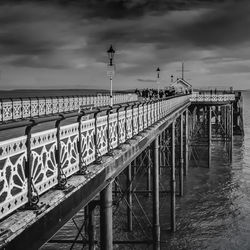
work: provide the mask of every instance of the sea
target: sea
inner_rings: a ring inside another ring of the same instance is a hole
[[[212,156],[210,168],[198,164],[189,166],[188,176],[184,180],[184,197],[177,196],[176,205],[176,219],[177,227],[175,233],[171,233],[169,229],[169,200],[162,200],[166,202],[165,209],[161,209],[161,249],[172,250],[250,250],[250,107],[250,92],[243,92],[243,104],[244,124],[245,136],[234,136],[233,141],[233,151],[232,162],[229,161],[225,145],[221,142],[214,142],[212,145]],[[72,220],[53,238],[58,240],[69,238],[73,239],[77,232],[76,227]],[[47,243],[40,249],[87,249],[78,244],[71,248],[71,244]],[[128,245],[116,245],[114,249],[153,249],[152,246]],[[83,212],[76,216],[78,219],[82,217]]]

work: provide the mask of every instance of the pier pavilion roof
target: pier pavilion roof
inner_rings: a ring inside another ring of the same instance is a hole
[[[181,87],[185,89],[192,89],[192,85],[185,80],[181,78],[176,78],[178,79],[169,86],[176,88],[177,88]]]

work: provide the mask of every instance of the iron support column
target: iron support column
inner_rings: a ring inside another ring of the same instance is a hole
[[[211,163],[211,147],[212,131],[211,116],[211,108],[212,107],[208,106],[208,166],[210,169]]]
[[[119,181],[118,178],[118,177],[115,178],[114,187],[114,196],[117,197],[118,195],[118,187],[117,182]]]
[[[180,158],[179,175],[179,195],[182,196],[183,196],[183,167],[184,163],[183,154],[183,114],[181,114],[180,117]]]
[[[233,125],[234,121],[233,117],[234,113],[233,106],[233,102],[231,105],[231,122],[230,133],[231,137],[230,139],[231,143],[230,150],[230,160],[232,163],[232,156],[233,142]]]
[[[216,134],[218,131],[218,106],[215,106],[215,112],[214,110],[215,114],[215,122],[216,130]]]
[[[184,174],[186,177],[188,173],[189,157],[189,144],[188,146],[189,142],[189,118],[188,109],[186,110],[185,119],[185,165]]]
[[[88,228],[89,244],[89,250],[95,250],[95,213],[94,215],[95,208],[95,204],[94,204],[90,202],[90,204],[88,206]]]
[[[160,231],[159,212],[159,137],[156,137],[155,141],[154,142],[154,153],[153,172],[153,239],[154,245],[153,249],[156,250],[160,250]]]
[[[159,166],[162,166],[162,160],[163,158],[162,153],[162,149],[161,151],[162,147],[162,136],[163,138],[162,132],[159,136]],[[159,172],[160,174],[160,169]]]
[[[100,249],[103,250],[112,250],[113,248],[113,241],[112,220],[112,182],[110,182],[100,193]]]
[[[139,161],[139,160],[138,156],[137,159],[136,157],[132,163],[132,169],[133,171],[132,172],[134,182],[135,181],[137,173],[137,165]],[[137,188],[135,187],[134,187],[135,189]],[[133,193],[133,190],[132,191]]]
[[[128,200],[127,209],[127,227],[128,231],[132,232],[132,182],[131,184],[132,178],[132,165],[130,164],[127,168],[127,202]]]
[[[172,126],[172,136],[171,140],[172,146],[172,156],[171,173],[171,184],[170,182],[171,190],[171,231],[174,232],[176,231],[176,216],[175,212],[176,206],[176,187],[175,170],[175,121],[173,121]]]
[[[148,196],[151,196],[152,187],[151,182],[152,184],[151,175],[151,149],[149,146],[148,150],[149,151],[144,153],[147,154],[148,152],[148,158],[147,156],[145,160],[146,160],[147,167],[146,165],[147,169],[147,184]]]
[[[166,134],[166,130],[164,130],[162,134],[162,142],[161,144],[163,148],[161,148],[162,160],[162,165],[160,165],[160,170],[159,170],[160,172],[160,176],[162,173],[164,167],[165,169],[166,165],[166,153],[165,146]]]

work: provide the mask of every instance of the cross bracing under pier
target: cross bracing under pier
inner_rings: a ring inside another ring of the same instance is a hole
[[[135,245],[139,244],[152,249],[158,249],[165,243],[161,230],[176,231],[176,195],[180,196],[184,195],[183,182],[188,173],[189,159],[194,158],[195,142],[198,141],[211,146],[215,133],[219,133],[228,140],[232,140],[232,109],[223,107],[230,107],[232,96],[217,99],[206,97],[206,103],[202,103],[198,97],[193,102],[189,95],[182,95],[157,101],[133,102],[112,107],[103,107],[90,111],[70,112],[0,125],[0,131],[9,131],[17,127],[26,127],[25,134],[19,137],[1,141],[1,169],[5,184],[0,192],[1,229],[0,246],[13,250],[17,245],[24,249],[36,249],[46,242],[68,221],[72,218],[76,233],[73,239],[60,239],[60,243],[69,244],[73,250],[77,243],[94,250],[97,246],[103,249],[111,249],[115,246]],[[86,209],[81,223],[73,216],[82,208]],[[39,125],[48,123],[54,126],[44,131],[35,131]],[[169,220],[164,222],[161,217],[168,210]],[[13,175],[8,175],[9,169],[13,169]],[[50,242],[59,242],[55,237]],[[127,232],[121,235],[120,229]],[[220,107],[217,113],[215,105]],[[166,203],[171,205],[166,209]],[[203,109],[201,105],[208,107]],[[15,186],[15,192],[11,192]]]

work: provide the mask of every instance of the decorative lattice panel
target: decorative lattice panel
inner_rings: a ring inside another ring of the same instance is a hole
[[[137,108],[133,108],[133,135],[134,135],[138,134],[139,130],[138,121],[138,115],[139,109]]]
[[[67,177],[73,174],[79,170],[79,162],[78,141],[79,132],[78,127],[79,127],[78,123],[68,125],[60,127],[60,137],[61,153],[60,151],[61,169],[62,167],[64,173]]]
[[[94,139],[95,133],[95,119],[89,119],[91,120],[81,121],[81,147],[82,153],[81,151],[82,163],[86,165],[87,165],[91,163],[95,160],[95,143]]]
[[[35,117],[38,116],[39,106],[38,100],[34,99],[32,99],[31,102],[31,117]]]
[[[39,99],[39,116],[44,115],[45,115],[46,110],[45,105],[46,105],[45,100],[46,99]]]
[[[132,115],[132,109],[130,109],[126,111],[126,134],[127,138],[125,139],[128,139],[132,137],[133,136],[132,125],[133,118]]]
[[[53,110],[52,103],[52,99],[50,98],[46,98],[46,113],[47,115],[52,114]]]
[[[21,100],[17,100],[19,101],[14,101],[13,104],[13,119],[18,119],[22,118],[22,104]]]
[[[125,111],[120,111],[118,114],[118,139],[119,143],[121,143],[125,142],[126,138],[125,122]]]
[[[0,142],[0,219],[7,215],[18,208],[28,202],[27,195],[27,179],[25,176],[25,163],[27,154],[26,143],[26,136],[22,136],[17,138]]]
[[[32,175],[33,183],[38,194],[41,194],[57,184],[58,183],[57,179],[58,173],[56,158],[57,140],[56,135],[56,129],[47,130],[42,132],[32,134],[31,139],[31,155]]]
[[[97,145],[99,154],[102,155],[106,154],[108,150],[107,143],[107,116],[102,116],[97,118]]]
[[[57,98],[52,98],[52,113],[55,114],[59,112],[59,99]]]
[[[13,116],[12,109],[12,102],[10,101],[3,101],[2,104],[2,111],[3,111],[2,115],[3,121],[11,120]]]
[[[22,116],[23,118],[27,118],[31,116],[31,101],[29,100],[23,100],[22,103]]]
[[[139,106],[139,120],[138,118],[139,122],[139,131],[140,133],[143,129],[143,107],[141,106]]]
[[[143,108],[143,129],[147,128],[148,124],[147,126],[147,114],[148,116],[147,111],[147,105],[144,105]]]
[[[117,113],[113,113],[115,114],[110,114],[109,117],[109,140],[111,147],[112,148],[113,148],[117,147],[118,143],[117,126]]]

